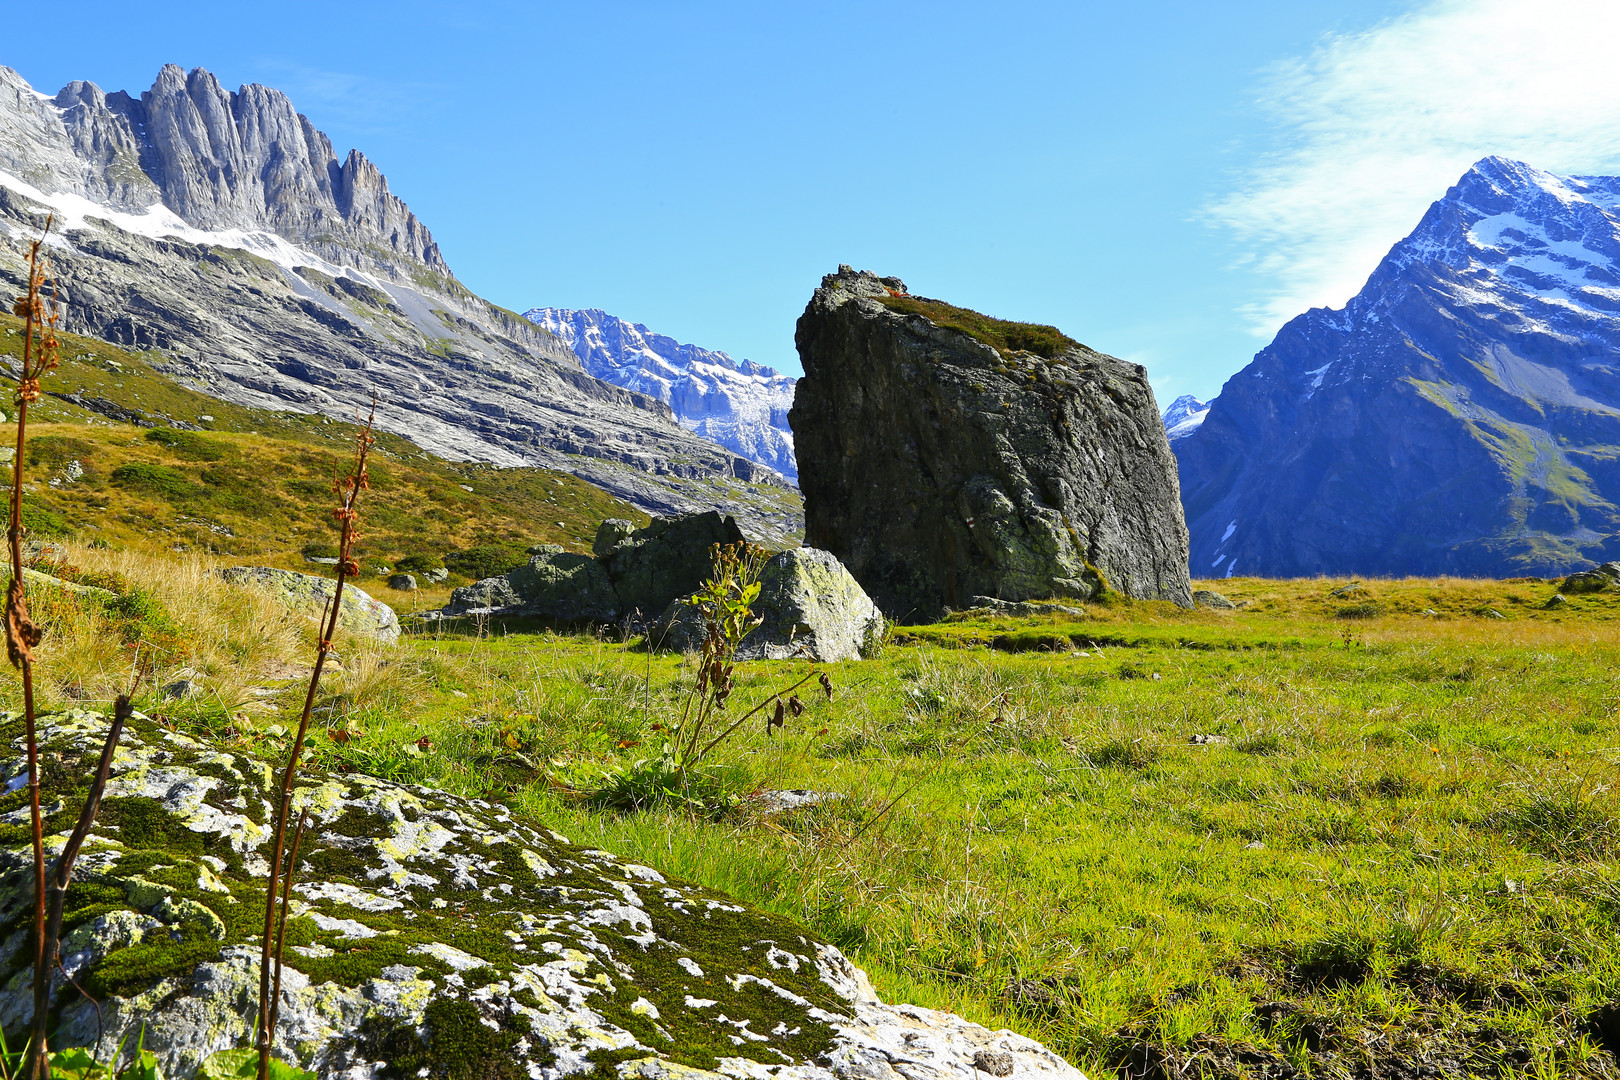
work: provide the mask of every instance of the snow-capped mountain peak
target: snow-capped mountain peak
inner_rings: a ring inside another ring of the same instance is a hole
[[[1201,425],[1208,413],[1211,403],[1202,401],[1191,395],[1182,395],[1174,400],[1163,414],[1163,421],[1167,435],[1172,442],[1189,434]]]
[[[671,406],[679,422],[688,429],[795,480],[797,471],[787,413],[792,404],[796,379],[750,361],[733,359],[728,354],[685,343],[596,309],[533,308],[524,317],[561,338],[572,348],[589,374],[601,380],[658,398]]]

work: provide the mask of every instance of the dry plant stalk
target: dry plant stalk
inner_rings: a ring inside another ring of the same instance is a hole
[[[58,364],[56,329],[61,312],[53,297],[46,302],[47,262],[42,249],[54,219],[48,216],[40,237],[30,245],[27,295],[15,299],[13,313],[24,320],[23,356],[14,397],[17,414],[17,430],[10,505],[9,538],[12,577],[7,591],[5,616],[8,658],[21,671],[24,693],[29,794],[34,860],[34,987],[30,1042],[23,1076],[35,1077],[44,1059],[47,1008],[50,979],[46,941],[46,887],[33,685],[33,648],[39,644],[44,632],[29,614],[23,578],[21,500],[28,405],[41,396],[40,379]]]
[[[41,817],[38,749],[33,684],[33,649],[42,641],[43,631],[29,613],[23,572],[21,503],[28,406],[42,396],[41,379],[59,365],[58,327],[62,315],[43,249],[54,219],[48,216],[39,238],[30,244],[27,294],[14,300],[12,312],[24,321],[23,357],[14,396],[17,426],[8,529],[12,577],[7,591],[5,618],[8,658],[21,672],[24,694],[29,794],[34,860],[33,1006],[29,1040],[21,1076],[31,1080],[48,1070],[47,1028],[52,968],[59,963],[59,936],[67,892],[78,853],[92,828],[110,773],[112,759],[124,725],[132,712],[130,695],[120,695],[92,785],[73,831],[47,882]]]
[[[356,436],[355,460],[350,474],[333,484],[340,503],[333,511],[340,528],[338,571],[334,591],[322,623],[321,634],[300,721],[282,774],[268,876],[261,956],[260,988],[257,1020],[258,1080],[268,1080],[275,1023],[278,1019],[284,933],[294,868],[291,861],[283,868],[293,784],[299,766],[324,665],[331,651],[339,620],[345,580],[359,575],[359,568],[352,553],[359,538],[357,504],[360,492],[368,489],[367,460],[375,439],[373,432],[376,398],[373,394],[371,413]],[[290,854],[294,860],[305,819],[301,816]]]

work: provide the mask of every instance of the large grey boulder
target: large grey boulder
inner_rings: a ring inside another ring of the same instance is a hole
[[[623,611],[649,617],[664,610],[672,600],[692,593],[712,572],[712,547],[716,544],[732,544],[745,539],[735,520],[716,511],[655,518],[649,525],[624,535],[621,522],[610,520],[599,526],[596,554],[611,581]]]
[[[287,607],[311,619],[319,620],[327,609],[335,588],[336,580],[270,567],[239,566],[227,568],[220,573],[227,582],[252,586],[268,591]],[[338,629],[390,644],[396,642],[400,634],[399,619],[391,607],[373,598],[350,581],[344,587]]]
[[[803,657],[827,663],[858,659],[870,654],[882,638],[886,620],[849,571],[829,552],[803,547],[773,556],[762,570],[760,594],[752,609],[762,622],[742,640],[736,656],[743,660]],[[680,650],[700,647],[705,629],[697,612],[678,599],[667,608],[652,633],[655,647]]]
[[[300,847],[276,1041],[278,1055],[330,1080],[377,1080],[397,1076],[521,1078],[607,1075],[648,1080],[972,1080],[978,1066],[1035,1080],[1084,1080],[1077,1071],[1027,1037],[977,1026],[948,1013],[881,1003],[863,973],[834,948],[785,920],[598,850],[587,849],[498,805],[352,774],[301,779],[293,810],[309,809],[310,827]],[[82,852],[64,926],[63,968],[100,1006],[57,977],[52,988],[55,1047],[92,1046],[101,1061],[140,1039],[172,1080],[188,1080],[210,1054],[249,1045],[258,981],[258,916],[268,855],[273,772],[264,761],[197,742],[138,715],[127,725],[100,817]],[[0,838],[0,1024],[21,1031],[32,1009],[28,954],[31,848],[22,829]],[[63,805],[50,819],[53,851],[78,813],[107,726],[103,717],[78,711],[40,718],[47,798]],[[26,813],[22,722],[0,717],[0,813]]]
[[[900,280],[844,268],[824,278],[797,325],[796,342],[805,369],[791,413],[806,513],[806,543],[835,553],[889,617],[906,620],[932,619],[980,594],[1010,601],[1065,597],[1088,599],[1108,585],[1135,598],[1170,600],[1189,607],[1188,546],[1173,457],[1143,368],[1087,349],[1046,327],[1007,323],[909,295]]]

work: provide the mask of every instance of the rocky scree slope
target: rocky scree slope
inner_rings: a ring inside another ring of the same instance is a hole
[[[980,596],[1012,601],[1061,596],[1090,598],[1107,585],[1131,596],[1190,604],[1186,539],[1172,454],[1143,368],[1087,349],[1049,327],[1010,323],[908,294],[902,281],[845,268],[825,277],[797,324],[796,342],[805,369],[790,416],[800,459],[808,545],[834,553],[888,616],[899,621],[927,620]]]
[[[793,401],[795,379],[747,360],[738,361],[723,353],[684,343],[595,309],[533,308],[523,315],[569,344],[589,374],[608,383],[651,396],[670,406],[681,425],[793,480],[798,477],[787,413]]]
[[[380,425],[451,459],[558,467],[649,510],[675,511],[721,505],[750,518],[749,499],[732,506],[710,479],[771,482],[775,474],[679,427],[667,404],[590,377],[565,343],[518,316],[474,296],[454,279],[426,228],[392,192],[376,167],[355,150],[340,162],[329,141],[276,90],[252,85],[228,94],[207,71],[170,67],[138,98],[74,81],[53,98],[37,93],[10,69],[0,68],[0,277],[19,287],[26,244],[52,210],[58,219],[51,255],[66,307],[65,328],[162,356],[161,367],[197,389],[235,403],[350,418],[378,390]]]
[[[308,807],[311,827],[299,850],[276,1044],[278,1052],[326,1080],[475,1075],[495,1080],[576,1075],[804,1080],[936,1080],[988,1075],[1084,1080],[1077,1071],[1031,1040],[930,1010],[881,1004],[863,974],[831,945],[811,940],[792,924],[600,851],[583,848],[496,805],[358,775],[306,777],[296,790],[294,814]],[[99,1008],[59,977],[51,995],[56,1046],[92,1045],[101,1061],[138,1037],[157,1054],[164,1076],[185,1080],[214,1052],[247,1044],[255,1004],[263,887],[275,775],[266,762],[202,744],[139,715],[126,727],[99,819],[83,850],[66,903],[62,969],[99,1001]],[[32,1007],[28,953],[32,858],[26,827],[11,823],[0,847],[0,1023],[13,1035],[24,1028]],[[76,712],[40,718],[50,847],[58,851],[76,819],[108,724],[98,715]],[[27,816],[21,719],[4,718],[4,809]]]
[[[1175,442],[1196,575],[1555,575],[1620,555],[1620,178],[1557,176],[1514,161],[1488,157],[1474,165],[1387,255],[1361,290],[1342,310],[1314,309],[1290,321],[1254,361],[1226,383],[1200,428]]]

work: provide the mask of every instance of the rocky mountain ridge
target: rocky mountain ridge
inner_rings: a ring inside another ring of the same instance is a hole
[[[597,309],[532,308],[523,315],[572,347],[587,373],[606,382],[651,396],[670,406],[681,425],[795,481],[798,474],[787,414],[792,404],[796,379],[747,360],[736,361],[726,353],[683,343]]]
[[[1201,426],[1176,444],[1195,575],[1448,574],[1491,576],[1561,573],[1620,555],[1620,177],[1560,176],[1494,156],[1475,164],[1386,256],[1360,293],[1341,310],[1314,309],[1290,321],[1252,363],[1226,383]]]
[[[26,246],[50,212],[57,216],[51,256],[65,303],[64,328],[152,353],[157,366],[196,389],[241,404],[350,418],[378,392],[378,424],[450,459],[547,466],[575,474],[646,510],[666,513],[720,507],[768,537],[794,532],[793,512],[758,486],[779,482],[771,471],[683,429],[662,401],[594,379],[556,336],[471,294],[454,279],[426,228],[391,191],[378,169],[355,151],[339,162],[328,140],[277,91],[251,85],[228,95],[210,74],[168,66],[140,99],[75,81],[53,97],[37,93],[12,70],[0,68],[0,278],[18,288]]]

